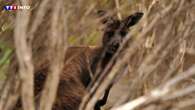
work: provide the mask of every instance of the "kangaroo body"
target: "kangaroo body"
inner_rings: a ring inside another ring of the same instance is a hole
[[[53,110],[77,110],[82,99],[84,95],[88,92],[87,89],[86,89],[91,80],[91,76],[90,74],[94,73],[98,62],[99,62],[101,54],[103,50],[101,47],[97,47],[93,48],[89,47],[69,47],[66,52],[66,56],[64,64],[63,71],[60,75],[60,79],[58,89],[57,91],[56,102],[54,103]],[[35,96],[39,94],[41,90],[42,92],[43,87],[48,71],[48,67],[46,66],[47,67],[43,67],[35,73],[35,80],[34,78],[35,84]]]

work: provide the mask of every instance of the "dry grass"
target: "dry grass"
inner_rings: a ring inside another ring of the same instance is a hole
[[[28,110],[32,110],[36,109],[34,105],[33,86],[33,72],[40,68],[40,64],[50,61],[54,62],[50,66],[51,73],[49,76],[40,102],[34,102],[39,105],[39,110],[51,110],[52,104],[54,100],[60,72],[62,68],[64,56],[67,47],[71,45],[78,45],[99,44],[101,34],[100,29],[103,26],[99,24],[95,13],[97,9],[105,9],[120,18],[124,17],[130,13],[138,11],[143,11],[145,15],[141,22],[131,30],[124,43],[128,43],[128,47],[121,49],[124,50],[116,55],[117,62],[111,71],[105,71],[96,82],[84,99],[82,104],[80,110],[91,110],[97,100],[103,94],[105,90],[113,81],[117,83],[120,80],[127,80],[128,90],[127,94],[121,95],[121,98],[110,105],[105,109],[118,110],[131,110],[135,109],[142,110],[195,110],[195,102],[194,95],[195,87],[194,85],[195,81],[194,77],[195,73],[195,45],[195,2],[192,0],[141,0],[134,1],[118,0],[99,0],[95,1],[87,0],[60,0],[56,1],[48,0],[25,2],[27,0],[21,0],[21,4],[31,4],[33,10],[27,11],[7,12],[0,9],[0,43],[3,42],[13,48],[15,53],[13,54],[9,70],[6,74],[7,78],[2,85],[0,101],[0,110],[9,110],[13,108],[19,96],[22,96],[23,105],[23,109]],[[6,5],[5,1],[1,1],[0,6]],[[122,79],[123,75],[127,79]],[[112,99],[112,94],[108,99]],[[11,2],[18,3],[16,0]],[[0,50],[0,56],[3,54]]]

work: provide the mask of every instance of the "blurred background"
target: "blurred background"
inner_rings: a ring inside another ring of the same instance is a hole
[[[95,45],[101,45],[102,34],[104,26],[100,23],[96,14],[97,10],[105,10],[114,16],[119,19],[124,18],[133,13],[139,11],[144,13],[143,19],[135,26],[131,28],[129,34],[131,37],[129,40],[129,46],[124,50],[124,54],[118,59],[122,65],[118,67],[116,63],[118,77],[114,86],[111,91],[108,102],[104,108],[104,110],[108,110],[117,106],[133,101],[142,96],[146,96],[146,101],[135,107],[135,109],[142,110],[195,110],[195,66],[193,66],[195,63],[195,0],[111,0],[61,0],[57,1],[51,0],[30,0],[25,2],[25,0],[1,0],[0,4],[0,81],[1,95],[0,108],[8,102],[7,106],[11,106],[9,100],[14,100],[15,97],[10,99],[9,91],[15,92],[10,94],[13,96],[18,92],[17,85],[20,81],[18,73],[18,62],[15,56],[16,49],[20,47],[17,41],[20,37],[26,41],[27,53],[31,56],[32,60],[30,67],[33,66],[34,70],[40,68],[40,65],[55,57],[56,56],[49,52],[55,52],[54,47],[59,45],[59,49],[63,49],[63,46],[75,46],[84,45],[88,46]],[[30,10],[20,11],[22,10],[7,11],[3,9],[3,6],[12,4],[21,5],[26,4],[31,6]],[[152,94],[157,89],[157,97]],[[19,25],[24,23],[24,27]],[[25,51],[24,54],[17,54],[20,55],[25,55]],[[8,110],[5,108],[1,110]]]

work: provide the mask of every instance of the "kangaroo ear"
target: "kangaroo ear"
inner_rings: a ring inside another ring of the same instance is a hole
[[[99,10],[96,12],[98,16],[99,17],[102,24],[108,24],[106,23],[110,22],[114,21],[114,18],[108,14],[105,10]]]
[[[123,20],[122,19],[122,23],[124,23],[125,28],[128,28],[138,23],[141,18],[142,18],[143,14],[142,12],[139,12],[135,13],[129,16]]]

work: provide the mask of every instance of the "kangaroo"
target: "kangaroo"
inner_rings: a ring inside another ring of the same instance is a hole
[[[65,58],[63,70],[61,74],[60,75],[59,84],[57,89],[57,93],[55,101],[53,105],[52,110],[78,110],[83,97],[87,92],[88,94],[88,90],[87,88],[91,81],[92,81],[91,76],[91,72],[94,76],[99,66],[97,65],[100,64],[100,69],[103,70],[117,51],[124,38],[128,32],[129,28],[130,27],[136,24],[142,18],[143,14],[144,13],[138,12],[129,16],[122,20],[119,20],[113,17],[109,16],[104,18],[100,20],[105,26],[102,39],[102,44],[98,46],[87,46],[69,47],[66,52],[66,56]],[[43,88],[48,72],[48,66],[45,64],[39,67],[41,68],[35,72],[34,83],[35,87],[35,96],[40,96],[37,94],[40,94]],[[107,89],[103,98],[103,99],[99,100],[96,105],[94,109],[95,110],[100,110],[101,106],[102,106],[106,103],[110,89]],[[106,12],[102,10],[97,12],[101,16],[105,16]]]

